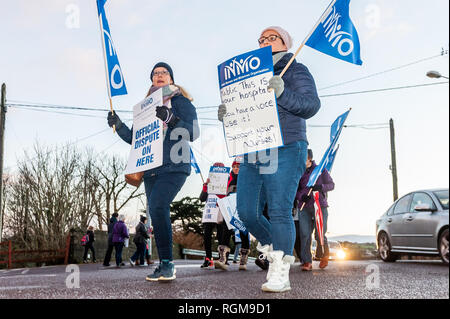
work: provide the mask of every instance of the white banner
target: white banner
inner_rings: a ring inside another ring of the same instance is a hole
[[[223,218],[227,224],[228,229],[233,230],[238,230],[246,234],[248,233],[247,229],[243,223],[240,219],[237,210],[237,194],[235,193],[227,197],[218,200],[218,205],[222,214]]]
[[[132,146],[129,157],[128,163],[125,174],[132,174],[142,172],[162,166],[163,162],[163,122],[156,117],[156,106],[163,105],[162,89],[160,89],[141,102],[134,106],[133,111],[133,135]]]
[[[225,195],[227,195],[228,182],[231,170],[229,167],[217,167],[211,166],[210,171],[208,178],[210,179],[210,183],[208,185],[208,194]]]

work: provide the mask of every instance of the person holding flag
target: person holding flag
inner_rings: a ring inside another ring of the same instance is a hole
[[[267,280],[260,288],[266,292],[284,292],[290,290],[289,273],[290,267],[295,261],[293,254],[295,239],[295,228],[292,213],[292,207],[300,178],[304,173],[307,154],[308,143],[306,131],[306,120],[316,115],[321,106],[314,79],[306,66],[293,60],[282,79],[281,74],[293,57],[293,53],[287,53],[292,47],[293,41],[288,32],[279,26],[273,26],[265,29],[261,32],[258,41],[260,48],[271,47],[273,55],[274,70],[275,76],[269,80],[268,88],[274,91],[277,100],[277,104],[284,145],[278,149],[278,156],[269,163],[262,164],[259,160],[251,162],[248,155],[244,156],[240,169],[237,191],[237,209],[242,221],[248,230],[259,242],[258,249],[269,261]],[[217,118],[221,121],[226,113],[226,106],[220,105]],[[274,173],[265,173],[264,168],[268,165],[276,165],[277,169]],[[270,221],[262,215],[263,207],[267,202]]]
[[[312,233],[316,227],[316,214],[315,201],[313,197],[310,193],[310,189],[307,185],[313,172],[317,165],[313,159],[313,153],[310,148],[308,151],[308,158],[306,164],[306,170],[300,180],[296,197],[303,209],[299,211],[300,245],[301,245],[299,258],[303,261],[302,268],[303,271],[312,271],[311,241]],[[328,205],[326,193],[335,189],[335,183],[325,168],[312,189],[313,192],[318,192],[320,207],[322,211],[324,243],[323,247],[321,246],[320,239],[316,237],[317,243],[317,251],[323,251],[323,253],[319,267],[322,269],[327,268],[329,256],[329,249],[326,236],[328,216]],[[319,230],[316,228],[316,235],[318,235]]]
[[[143,177],[150,215],[152,220],[156,244],[160,260],[160,264],[151,275],[147,276],[146,281],[170,281],[176,278],[176,271],[174,267],[172,249],[173,245],[172,236],[172,227],[170,217],[170,205],[185,183],[187,178],[191,173],[190,149],[189,142],[193,142],[199,135],[195,132],[199,132],[196,109],[191,103],[192,99],[188,93],[174,82],[174,74],[172,68],[166,63],[160,62],[155,65],[151,73],[152,85],[147,93],[147,97],[159,89],[163,89],[163,105],[156,107],[156,116],[163,122],[164,128],[163,157],[163,166],[145,172]],[[120,119],[116,113],[108,112],[108,123],[110,127],[115,126],[118,134],[125,142],[131,144],[133,135],[133,128],[129,129]],[[182,153],[183,161],[178,163],[173,162],[171,156],[172,148],[176,149],[189,150]],[[180,129],[184,129],[187,134],[180,134]]]

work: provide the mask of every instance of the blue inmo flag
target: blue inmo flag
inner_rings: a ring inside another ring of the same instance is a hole
[[[192,149],[190,150],[191,156],[191,165],[194,169],[196,174],[201,174],[201,172],[196,160],[192,151]]]
[[[107,66],[108,90],[110,97],[123,95],[127,95],[127,91],[122,71],[119,63],[116,49],[112,40],[111,34],[105,12],[104,6],[107,0],[97,0],[97,5],[102,35],[104,54]]]
[[[332,140],[330,145],[324,155],[320,163],[314,170],[311,174],[310,178],[308,182],[307,187],[313,187],[316,183],[323,171],[329,164],[331,161],[331,165],[334,160],[333,153],[335,157],[337,151],[338,150],[334,151],[338,140],[342,131],[345,122],[350,112],[350,110],[338,117],[332,126],[331,133]]]
[[[350,18],[349,9],[350,0],[334,0],[330,5],[328,10],[324,15],[318,26],[306,43],[306,45],[327,55],[358,65],[362,65],[362,61],[360,57],[360,43],[357,31],[353,23]]]
[[[326,166],[326,170],[330,173],[333,167],[336,156],[337,153],[339,149],[339,144],[338,146],[331,154],[329,158],[328,164]]]

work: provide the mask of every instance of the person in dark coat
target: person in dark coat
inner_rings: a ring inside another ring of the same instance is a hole
[[[85,263],[89,262],[87,260],[88,251],[91,250],[92,254],[92,259],[94,263],[96,263],[95,252],[94,246],[93,245],[95,241],[94,228],[93,226],[89,226],[89,227],[86,234],[88,235],[89,239],[90,240],[86,243],[85,248],[83,259],[83,262]]]
[[[129,233],[127,228],[125,224],[125,216],[123,215],[119,215],[119,219],[118,221],[114,226],[113,231],[112,242],[113,242],[116,254],[115,256],[116,260],[116,264],[118,268],[120,268],[122,264],[122,254],[123,248],[125,244],[125,239],[129,239]]]
[[[146,281],[170,281],[176,279],[172,250],[173,246],[172,227],[170,217],[170,205],[185,183],[187,178],[191,174],[190,149],[189,142],[193,142],[198,138],[199,130],[196,109],[191,103],[192,99],[184,89],[175,84],[173,69],[167,64],[162,62],[155,65],[151,73],[152,85],[148,92],[147,97],[161,88],[163,95],[163,105],[156,107],[156,115],[164,124],[163,145],[163,165],[159,167],[145,172],[143,176],[150,215],[153,225],[157,249],[160,260],[160,264],[151,275],[147,276]],[[115,126],[118,134],[126,143],[132,144],[133,128],[129,129],[120,119],[116,113],[108,112],[108,125],[111,127]]]
[[[147,216],[141,216],[140,218],[140,222],[137,226],[136,228],[136,232],[133,242],[134,240],[135,246],[136,244],[137,249],[133,256],[129,259],[131,266],[135,266],[136,262],[136,261],[139,257],[139,266],[144,267],[145,265],[145,253],[147,241],[150,238],[147,232],[147,230],[145,224],[147,220]]]
[[[300,240],[301,248],[300,252],[301,256],[300,258],[303,262],[302,269],[304,271],[311,271],[312,269],[311,241],[312,233],[315,228],[315,210],[313,193],[309,194],[311,189],[307,185],[311,175],[317,165],[313,159],[313,154],[312,150],[308,150],[308,159],[306,163],[307,168],[300,180],[296,198],[298,200],[300,209],[304,205],[304,209],[299,211]],[[334,190],[335,186],[334,182],[326,169],[325,169],[319,177],[315,185],[312,189],[313,192],[319,192],[319,202],[322,210],[323,218],[323,228],[324,240],[323,255],[319,266],[322,270],[328,266],[329,250],[326,234],[327,230],[328,212],[327,192]],[[316,236],[317,244],[316,251],[322,252],[322,247],[320,241]]]
[[[214,260],[212,256],[212,239],[214,228],[218,229],[217,230],[217,238],[219,242],[223,236],[222,234],[224,230],[223,224],[219,224],[215,222],[204,222],[203,225],[203,239],[206,256],[205,257],[204,262],[201,266],[202,269],[213,269],[215,266]],[[208,185],[210,181],[209,177],[203,185],[202,191],[199,197],[201,202],[207,202],[209,194],[208,193]],[[217,167],[224,167],[226,166],[222,163],[217,162],[212,166]],[[221,195],[216,195],[220,199],[226,196]]]
[[[113,229],[118,220],[117,221],[117,217],[120,215],[117,213],[113,213],[108,225],[108,247],[105,256],[103,264],[103,266],[108,267],[109,267],[113,249],[114,249],[114,245],[112,241],[113,235]]]
[[[306,132],[306,120],[316,115],[321,106],[314,79],[306,66],[294,60],[287,70],[283,77],[279,76],[294,56],[287,51],[292,47],[292,39],[288,32],[281,27],[276,26],[267,28],[262,32],[258,41],[260,48],[271,47],[273,56],[274,75],[269,81],[267,89],[274,91],[277,101],[277,107],[284,145],[271,154],[269,163],[262,163],[259,157],[245,155],[244,161],[241,165],[237,197],[237,207],[240,217],[251,234],[259,241],[258,250],[269,257],[269,270],[266,283],[262,285],[261,289],[266,292],[284,292],[291,289],[289,279],[289,270],[295,259],[293,252],[295,240],[295,227],[292,214],[293,205],[299,181],[304,172],[307,155],[308,142]],[[270,221],[261,214],[262,208],[258,207],[264,190]],[[220,121],[227,113],[226,106],[220,105],[218,115]]]

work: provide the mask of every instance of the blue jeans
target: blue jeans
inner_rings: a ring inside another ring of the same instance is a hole
[[[115,254],[116,264],[118,267],[122,262],[122,252],[124,247],[124,243],[116,242],[118,243],[114,243],[115,250]]]
[[[184,184],[188,176],[186,173],[168,173],[155,176],[146,177],[144,179],[146,194],[149,206],[149,210],[154,229],[155,240],[160,260],[167,260],[172,261],[173,259],[172,249],[173,245],[172,236],[172,226],[170,218],[170,205]]]
[[[254,237],[263,245],[273,244],[274,250],[282,251],[287,255],[292,255],[294,247],[296,233],[292,213],[293,204],[298,187],[299,181],[306,168],[307,148],[307,142],[299,141],[278,149],[278,156],[269,163],[264,164],[257,159],[255,163],[249,162],[249,155],[245,156],[244,163],[241,164],[239,173],[237,199],[237,210],[242,221]],[[269,220],[262,213],[266,201],[268,205]],[[263,171],[270,166],[277,167],[276,171],[268,174]]]
[[[305,263],[312,263],[312,255],[311,251],[312,237],[312,232],[316,229],[315,220],[315,207],[307,208],[299,212],[299,218],[301,250],[301,260]],[[322,208],[323,220],[324,246],[325,251],[325,255],[329,254],[327,239],[325,235],[327,231],[327,225],[328,213],[327,208]],[[316,233],[316,238],[317,246],[316,250],[318,254],[316,252],[316,257],[322,257],[322,250],[319,239],[317,230]]]

